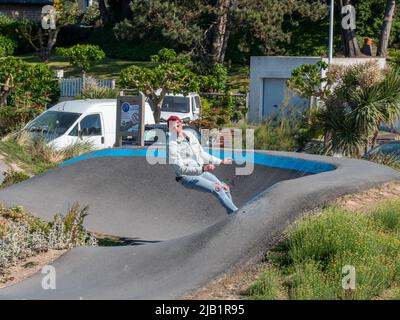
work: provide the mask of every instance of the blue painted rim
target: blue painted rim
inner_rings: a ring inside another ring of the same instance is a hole
[[[320,173],[335,170],[336,168],[334,165],[326,163],[290,157],[270,155],[263,153],[255,152],[254,153],[254,159],[247,159],[248,162],[260,165],[284,169],[294,170],[302,172],[313,173]],[[96,151],[73,158],[64,162],[59,166],[63,166],[91,158],[108,157],[145,157],[148,151],[151,157],[165,158],[166,154],[165,150],[156,149],[147,150],[147,148],[131,149],[117,148],[119,149],[104,149]],[[237,161],[242,161],[246,160],[246,153],[235,151],[234,153],[230,152],[226,155]],[[224,151],[212,150],[210,153],[218,157],[223,158],[224,156]]]

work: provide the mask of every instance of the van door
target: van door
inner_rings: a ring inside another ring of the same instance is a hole
[[[87,115],[80,121],[79,126],[79,136],[82,141],[86,142],[90,142],[93,146],[93,147],[97,149],[104,148],[105,139],[104,138],[104,127],[101,115],[102,114],[96,113]]]

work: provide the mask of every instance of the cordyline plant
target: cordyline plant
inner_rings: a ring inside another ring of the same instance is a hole
[[[325,152],[329,154],[339,152],[347,156],[360,157],[362,148],[365,154],[368,149],[375,146],[381,123],[394,124],[400,114],[400,68],[394,65],[383,69],[378,66],[376,62],[368,62],[347,67],[329,66],[321,63],[315,66],[306,65],[295,69],[288,83],[289,88],[304,97],[310,97],[315,96],[319,98],[323,105],[316,113],[317,125],[324,135]]]
[[[158,54],[151,57],[152,61],[157,64],[153,69],[133,65],[121,71],[119,79],[119,87],[136,89],[141,91],[152,101],[154,108],[153,112],[156,124],[160,122],[161,110],[164,97],[168,93],[187,95],[189,92],[198,91],[199,87],[199,77],[189,69],[188,65],[191,60],[186,56],[178,56],[174,50],[170,49],[161,49]]]

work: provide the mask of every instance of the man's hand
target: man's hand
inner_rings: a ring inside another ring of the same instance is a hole
[[[213,171],[215,169],[215,165],[211,164],[208,164],[203,166],[203,170],[204,172],[209,171]]]
[[[221,164],[232,164],[233,161],[232,158],[226,158],[222,160]]]

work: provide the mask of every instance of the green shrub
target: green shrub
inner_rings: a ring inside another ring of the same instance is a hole
[[[227,88],[228,75],[228,71],[226,67],[222,64],[217,64],[210,70],[206,70],[207,75],[201,76],[201,92],[225,92]]]
[[[389,53],[389,61],[390,61],[396,64],[400,64],[400,50],[390,50]]]
[[[31,177],[22,172],[16,171],[11,169],[3,173],[4,177],[1,187],[6,187],[26,180],[30,178]]]
[[[45,110],[44,108],[37,108],[19,107],[19,108],[12,106],[7,106],[0,108],[0,135],[4,136],[12,132],[14,132],[22,128],[25,124]]]
[[[8,56],[0,59],[0,83],[8,83],[8,89],[4,86],[0,86],[0,96],[6,96],[6,105],[18,107],[39,108],[43,108],[49,103],[57,100],[60,94],[59,83],[50,67],[44,63],[30,64],[12,56]]]
[[[82,45],[78,44],[73,46],[69,48],[57,48],[56,50],[59,55],[69,58],[69,63],[73,66],[77,67],[82,71],[87,71],[94,65],[98,62],[105,58],[105,54],[103,50],[101,50],[99,46],[93,45]]]
[[[4,56],[13,55],[14,51],[16,47],[16,43],[11,39],[5,36],[0,35],[0,57]]]
[[[29,20],[23,19],[16,19],[5,16],[0,14],[0,35],[8,38],[12,40],[15,45],[16,54],[28,53],[33,51],[28,41],[17,33],[16,30],[23,26],[29,25],[33,23]]]
[[[285,127],[287,128],[276,127],[270,124],[263,124],[256,127],[254,134],[254,148],[258,150],[265,150],[288,151],[297,151],[298,147],[294,134],[294,129]]]
[[[19,261],[46,251],[50,249],[62,250],[63,249],[69,249],[76,246],[97,246],[97,240],[92,233],[89,233],[84,226],[84,220],[87,215],[88,207],[80,208],[79,203],[74,203],[68,210],[66,215],[56,214],[51,222],[47,222],[39,218],[34,217],[28,214],[22,207],[12,208],[5,208],[0,205],[0,217],[7,219],[1,221],[0,226],[0,277],[5,274],[6,269]]]

